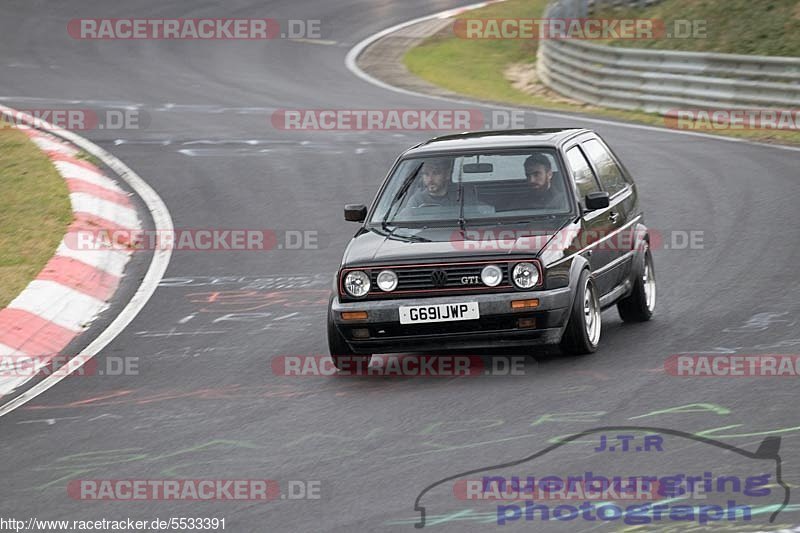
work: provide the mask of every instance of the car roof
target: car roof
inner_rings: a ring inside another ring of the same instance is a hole
[[[557,147],[566,141],[582,133],[591,133],[591,131],[583,128],[543,128],[537,129],[501,130],[468,132],[436,137],[415,146],[405,152],[404,156],[455,151],[463,151],[502,148],[520,148],[532,146],[544,146]]]

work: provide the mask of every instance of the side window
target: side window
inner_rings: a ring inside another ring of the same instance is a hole
[[[600,191],[599,186],[592,170],[588,162],[579,148],[576,146],[566,152],[567,161],[572,171],[579,195],[581,203],[583,203],[586,195],[591,192]]]
[[[626,187],[627,183],[620,169],[612,157],[603,145],[598,140],[590,140],[582,143],[587,155],[594,165],[598,172],[600,181],[604,189],[612,196]]]

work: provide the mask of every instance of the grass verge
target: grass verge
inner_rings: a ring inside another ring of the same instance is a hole
[[[66,184],[49,159],[24,133],[0,120],[0,308],[7,306],[41,270],[54,253],[72,219],[72,213]]]
[[[607,43],[613,46],[756,55],[800,57],[800,0],[762,0],[758,2],[746,0],[664,0],[646,9],[608,9],[597,14],[596,18],[643,18],[663,21],[665,28],[675,30],[677,21],[697,21],[698,35],[683,38],[668,38],[633,40],[615,40]],[[672,30],[673,35],[681,34]]]
[[[406,53],[403,60],[410,72],[423,79],[452,91],[481,99],[526,106],[579,113],[657,126],[665,126],[665,118],[655,113],[633,112],[599,107],[567,101],[551,91],[544,89],[528,92],[517,89],[505,74],[512,65],[534,66],[535,62],[538,40],[464,39],[454,36],[451,27],[427,39]],[[481,9],[460,14],[457,18],[542,18],[547,0],[509,0],[502,3],[490,5]],[[710,130],[700,129],[697,131],[766,142],[800,145],[800,135],[797,131],[757,130]],[[758,10],[759,6],[751,2],[751,10]],[[705,3],[726,3],[700,0]],[[680,0],[690,3],[694,0]]]

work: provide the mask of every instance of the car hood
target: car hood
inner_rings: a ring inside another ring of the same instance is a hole
[[[569,220],[559,219],[536,224],[535,228],[530,225],[521,224],[497,226],[468,226],[465,231],[455,228],[398,228],[393,235],[378,229],[364,229],[354,236],[345,252],[343,262],[344,266],[358,266],[374,263],[401,263],[415,261],[429,261],[471,258],[496,257],[500,255],[520,255],[537,256],[543,248],[559,230],[569,223]]]

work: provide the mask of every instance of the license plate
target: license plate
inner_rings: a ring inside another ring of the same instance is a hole
[[[406,324],[474,320],[479,318],[479,307],[477,302],[467,302],[465,303],[441,304],[422,306],[403,306],[399,307],[400,324]]]

